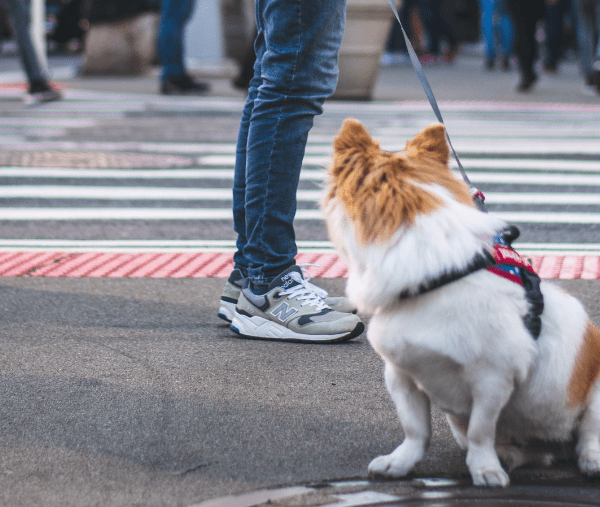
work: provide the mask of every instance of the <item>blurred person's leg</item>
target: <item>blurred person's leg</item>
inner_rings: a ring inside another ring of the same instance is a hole
[[[167,94],[187,94],[204,93],[209,90],[207,84],[195,82],[187,73],[184,60],[184,39],[185,27],[191,16],[195,5],[195,0],[162,0],[158,44],[158,52],[162,67],[161,76],[161,92]]]
[[[47,81],[47,77],[41,64],[32,40],[30,29],[30,22],[29,5],[22,0],[4,0],[10,17],[17,44],[19,48],[20,58],[28,80],[28,88],[26,98],[26,103],[43,102],[47,102],[57,100],[61,98],[62,94],[58,91]]]
[[[499,33],[500,45],[502,52],[503,66],[504,70],[509,70],[509,59],[513,52],[513,48],[514,32],[512,22],[503,0],[498,0],[496,14],[498,18],[498,27],[497,32]]]
[[[480,13],[481,31],[485,47],[485,67],[489,70],[494,68],[496,54],[495,50],[494,29],[495,0],[480,0]]]

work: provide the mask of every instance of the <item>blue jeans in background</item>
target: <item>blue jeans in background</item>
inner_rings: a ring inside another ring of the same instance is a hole
[[[600,62],[600,36],[597,42],[595,33],[600,33],[600,0],[575,0],[575,5],[577,13],[577,34],[579,50],[579,61],[582,74],[586,80],[591,80],[594,72],[593,66],[594,62]]]
[[[481,25],[483,37],[485,44],[486,60],[494,60],[496,57],[496,39],[499,42],[503,57],[507,57],[511,55],[513,50],[513,29],[511,20],[502,0],[480,0]]]
[[[162,0],[161,8],[159,34],[158,35],[158,52],[162,67],[161,80],[163,82],[170,78],[180,77],[186,73],[184,62],[184,29],[192,14],[195,4],[195,0]]]
[[[18,45],[22,63],[26,73],[29,83],[42,82],[46,82],[46,75],[40,63],[38,55],[33,45],[30,30],[30,23],[29,4],[21,0],[4,0],[6,6],[11,20],[16,40]]]
[[[235,267],[251,280],[253,290],[262,292],[277,275],[294,264],[297,252],[293,222],[296,211],[296,193],[308,135],[314,116],[322,113],[323,103],[335,90],[338,75],[337,58],[343,35],[345,20],[345,0],[256,0],[257,38],[255,43],[256,61],[240,125],[237,144],[233,194],[234,229],[238,235],[236,252],[234,256]]]

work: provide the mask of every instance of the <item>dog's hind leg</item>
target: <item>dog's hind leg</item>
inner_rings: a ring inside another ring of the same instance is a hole
[[[396,407],[405,436],[404,440],[391,454],[377,457],[369,464],[368,471],[370,475],[394,477],[402,477],[408,474],[423,457],[430,441],[431,435],[431,418],[430,401],[426,394],[420,390],[410,376],[397,369],[390,363],[386,361],[385,370],[386,387]]]
[[[578,439],[576,447],[579,468],[582,473],[591,476],[600,475],[600,382],[597,381],[592,391],[586,408],[578,430]]]
[[[468,448],[466,461],[475,485],[479,486],[506,487],[509,483],[509,477],[502,467],[495,449],[496,425],[501,411],[509,399],[514,385],[511,379],[502,378],[482,372],[474,382],[472,390],[472,407],[467,434]]]

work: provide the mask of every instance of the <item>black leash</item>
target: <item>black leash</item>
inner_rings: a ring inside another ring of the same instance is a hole
[[[431,106],[439,122],[445,125],[440,110],[430,85],[426,77],[422,67],[404,28],[401,22],[399,14],[393,0],[388,0],[389,3],[400,26],[408,51],[410,59],[420,81]],[[464,181],[470,186],[472,198],[478,209],[487,213],[484,203],[485,198],[481,192],[477,188],[473,186],[468,177],[451,142],[447,129],[445,129],[447,141],[457,163]]]

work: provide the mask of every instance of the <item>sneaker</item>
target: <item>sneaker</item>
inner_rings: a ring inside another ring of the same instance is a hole
[[[361,335],[365,326],[355,314],[333,311],[313,289],[314,286],[305,280],[300,267],[292,266],[273,281],[265,295],[256,295],[250,289],[247,281],[240,294],[231,325],[232,330],[243,337],[311,343],[332,343],[346,341]]]
[[[598,60],[593,63],[592,70],[593,70],[592,77],[592,83],[595,88],[597,93],[600,94],[600,60]]]
[[[238,269],[234,269],[225,284],[221,298],[218,312],[218,316],[231,324],[235,310],[245,279],[242,274]],[[299,266],[305,282],[308,283],[314,292],[333,310],[345,313],[357,313],[357,309],[346,297],[336,296],[329,296],[327,291],[309,282],[310,276],[308,272],[305,268],[306,264]]]
[[[34,81],[29,86],[27,94],[24,98],[24,102],[28,105],[39,103],[49,102],[59,100],[62,98],[62,94],[46,81]]]
[[[239,269],[234,269],[231,273],[226,283],[221,297],[220,306],[218,312],[218,316],[229,323],[231,322],[235,313],[235,308],[237,304],[245,279]]]
[[[195,81],[191,76],[185,74],[181,76],[169,78],[161,83],[161,93],[167,95],[202,95],[208,93],[210,89],[209,85],[207,83]]]

